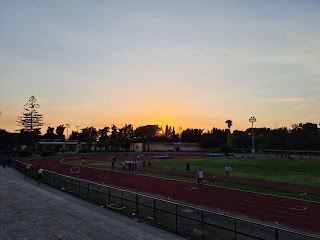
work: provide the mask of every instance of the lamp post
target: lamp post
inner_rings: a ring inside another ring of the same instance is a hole
[[[66,124],[67,132],[67,140],[68,138],[68,129],[70,126],[70,124]]]
[[[182,132],[182,127],[179,127],[180,133],[180,142],[181,144]]]
[[[250,123],[251,121],[252,125],[252,153],[255,153],[254,140],[254,136],[253,123],[256,122],[256,118],[254,117],[250,117],[249,120]]]

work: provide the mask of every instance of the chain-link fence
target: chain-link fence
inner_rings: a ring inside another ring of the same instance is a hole
[[[293,231],[240,218],[180,203],[135,192],[122,189],[63,175],[49,171],[45,171],[42,182],[50,186],[64,191],[77,197],[81,198],[105,208],[111,209],[125,215],[132,217],[191,239],[204,240],[210,239],[239,240],[311,240],[320,239],[320,235],[316,235]],[[16,169],[24,174],[25,168],[25,164],[20,162],[16,162]],[[36,169],[32,167],[29,173],[30,177],[36,179],[37,175]]]

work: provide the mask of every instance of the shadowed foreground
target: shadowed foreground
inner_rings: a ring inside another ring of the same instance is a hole
[[[43,184],[40,185],[30,178],[25,178],[13,169],[5,169],[1,168],[0,171],[0,238],[1,240],[10,239],[50,239],[54,240],[71,239],[81,240],[86,239],[176,239],[182,239],[182,238],[145,224],[136,221],[107,210],[73,197]]]

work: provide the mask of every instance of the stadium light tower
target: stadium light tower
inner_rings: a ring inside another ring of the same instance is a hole
[[[68,138],[68,130],[70,126],[70,124],[66,124],[67,132],[67,140]]]
[[[254,117],[250,117],[249,120],[250,123],[251,121],[252,125],[252,153],[255,153],[254,140],[254,136],[253,123],[256,122],[256,118]]]

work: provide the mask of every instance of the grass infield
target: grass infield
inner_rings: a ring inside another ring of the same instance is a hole
[[[162,169],[166,166],[169,166],[171,170],[184,171],[186,168],[186,163],[189,162],[191,166],[191,172],[196,172],[200,168],[207,174],[219,175],[224,176],[225,174],[225,166],[231,164],[233,169],[233,177],[236,177],[274,182],[293,184],[307,186],[320,187],[320,173],[319,175],[320,164],[320,160],[297,160],[253,158],[213,158],[207,157],[205,158],[199,158],[163,160],[154,161],[152,165],[153,167]]]

